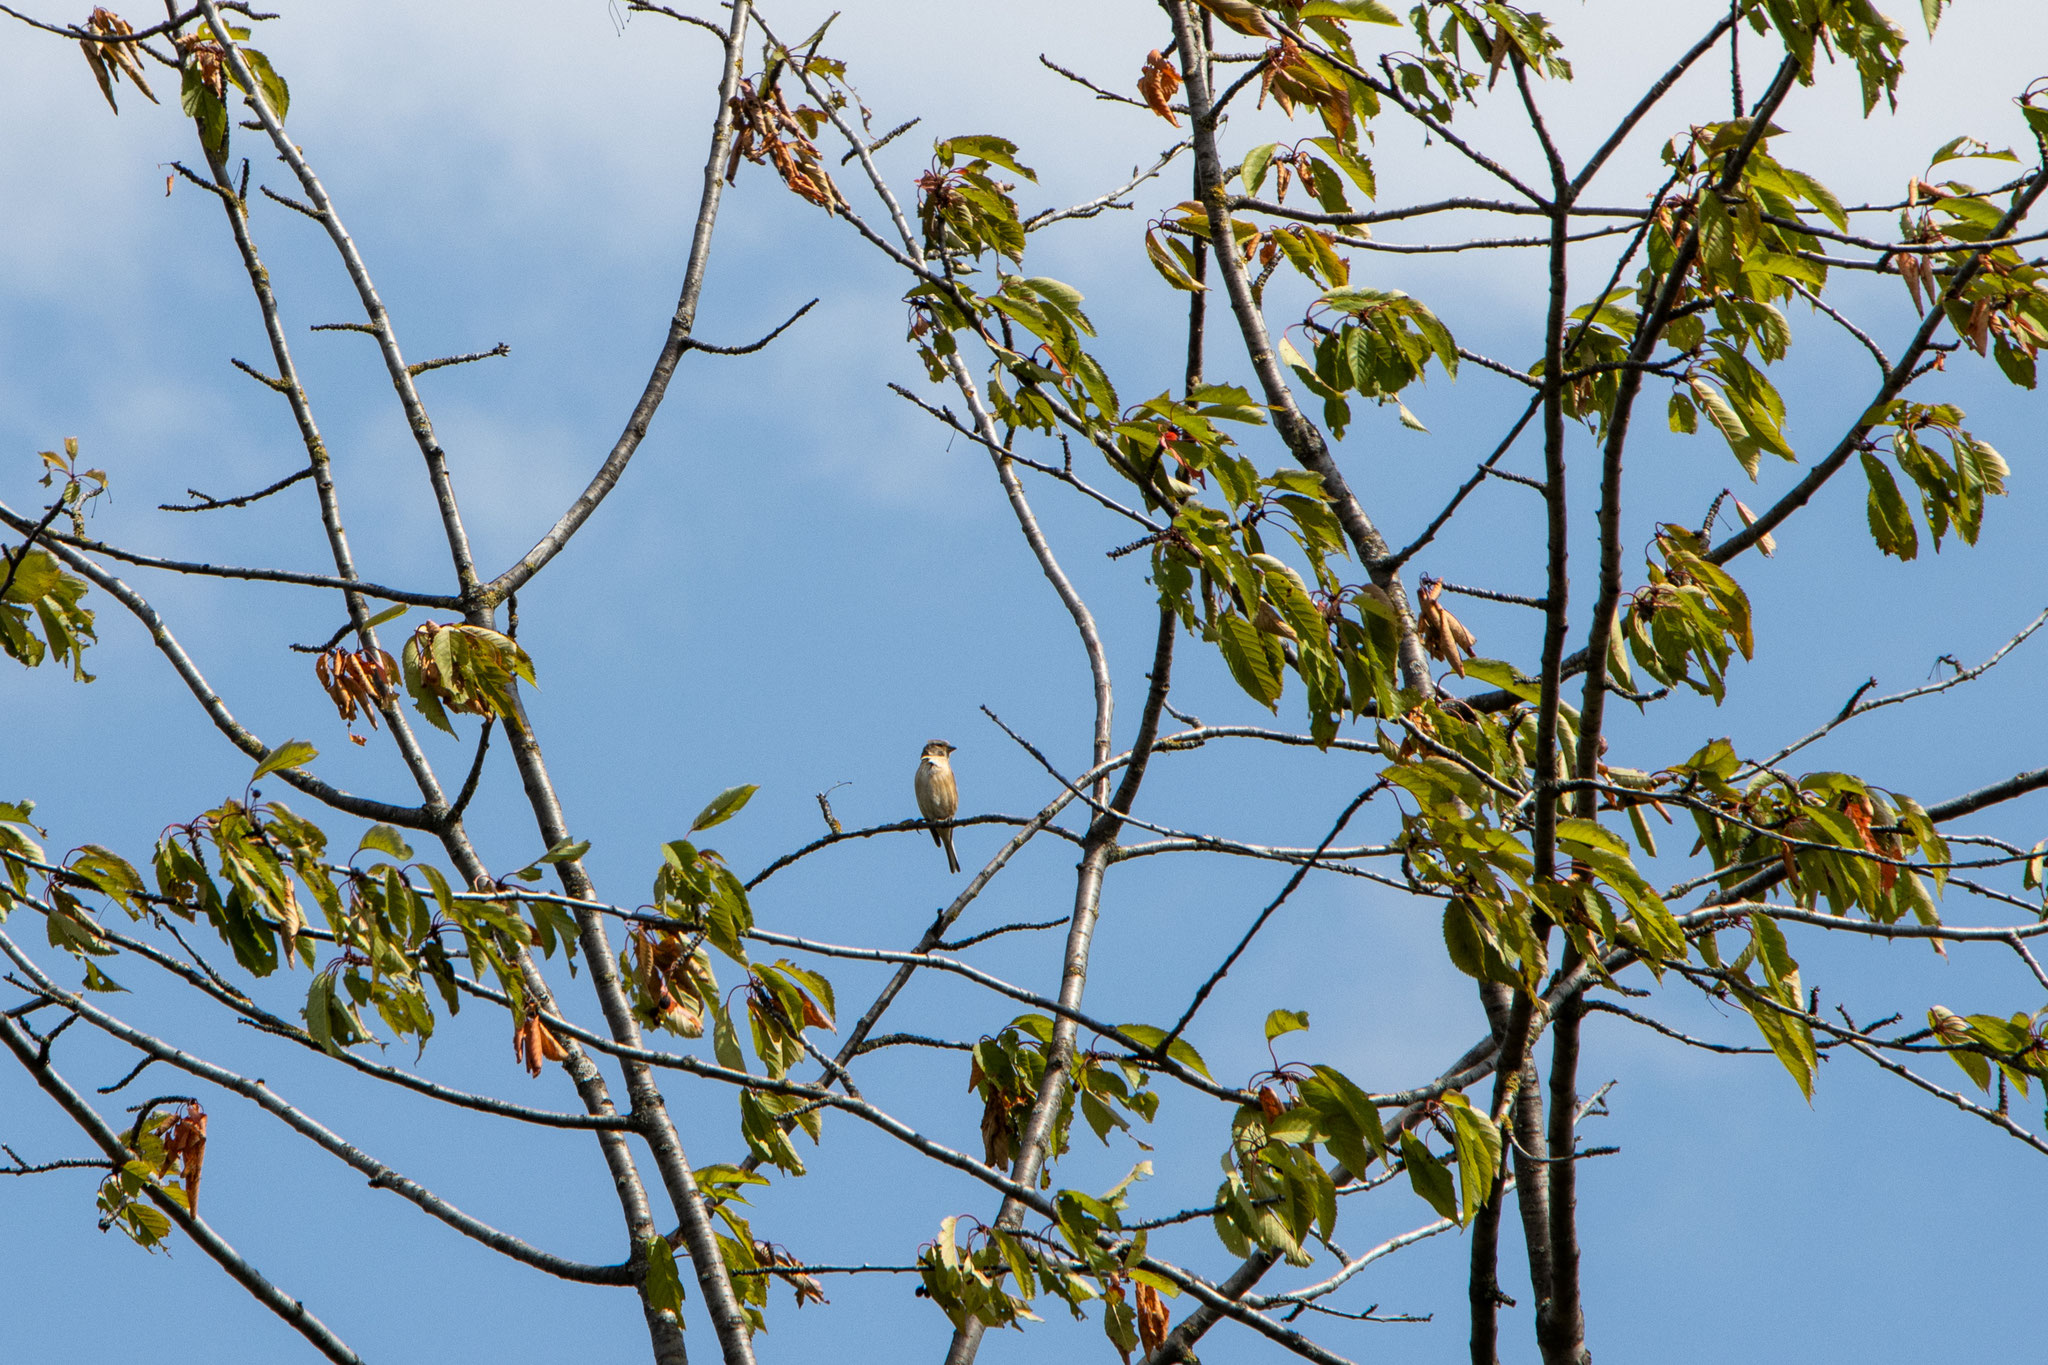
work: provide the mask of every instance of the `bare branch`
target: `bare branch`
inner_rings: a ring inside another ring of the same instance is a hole
[[[433,370],[479,361],[485,359],[509,355],[509,345],[502,342],[487,351],[463,354],[410,364],[407,368],[408,373],[414,377]]]
[[[313,477],[315,469],[310,465],[254,493],[223,499],[216,499],[194,488],[187,488],[188,495],[198,500],[192,504],[159,504],[159,510],[183,512],[194,512],[243,507],[279,492],[302,480]]]
[[[753,354],[762,350],[818,304],[818,299],[814,298],[803,305],[784,322],[756,342],[744,345],[727,347],[700,342],[692,338],[685,338],[683,345],[685,350],[699,350],[715,354],[734,356]]]

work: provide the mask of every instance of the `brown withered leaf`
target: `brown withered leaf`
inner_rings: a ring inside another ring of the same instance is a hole
[[[985,1164],[993,1169],[1008,1170],[1014,1161],[1016,1136],[1006,1097],[998,1092],[990,1095],[986,1102],[980,1127],[984,1144]]]
[[[1489,57],[1489,70],[1487,86],[1490,91],[1493,87],[1512,45],[1512,40],[1506,24],[1500,24],[1491,46]]]
[[[1839,807],[1855,827],[1866,851],[1883,856],[1890,856],[1873,832],[1873,813],[1870,804],[1860,793],[1851,792],[1844,795]],[[1880,882],[1883,889],[1889,891],[1895,883],[1898,869],[1894,864],[1887,862],[1879,865]]]
[[[1179,127],[1178,116],[1169,103],[1182,85],[1181,75],[1159,50],[1151,50],[1148,55],[1137,83],[1137,88],[1147,107],[1174,126]]]
[[[1307,104],[1325,113],[1327,119],[1348,104],[1348,94],[1342,87],[1331,83],[1296,43],[1284,36],[1267,53],[1261,72],[1261,107],[1269,95],[1291,118],[1296,103]],[[1304,187],[1314,192],[1306,163],[1297,158],[1296,171],[1303,176]]]
[[[1292,641],[1299,641],[1299,635],[1280,615],[1270,602],[1260,599],[1253,617],[1253,626],[1262,632]]]
[[[1164,1343],[1170,1327],[1170,1314],[1159,1292],[1149,1284],[1140,1281],[1136,1283],[1134,1298],[1136,1319],[1141,1343],[1148,1357],[1157,1352]]]
[[[846,203],[822,164],[820,153],[805,127],[804,117],[819,118],[818,111],[806,107],[792,111],[778,88],[763,96],[750,81],[742,80],[731,102],[735,117],[733,144],[727,167],[728,184],[735,179],[741,157],[754,164],[770,164],[793,193],[832,212]]]
[[[1465,676],[1464,658],[1476,656],[1476,636],[1440,603],[1441,584],[1433,580],[1423,584],[1419,594],[1421,607],[1417,627],[1425,651],[1432,657],[1450,666],[1459,677]]]
[[[798,992],[802,1005],[804,1027],[819,1027],[836,1032],[834,1025],[813,1000],[806,994]]]
[[[1262,1086],[1257,1095],[1258,1105],[1262,1115],[1269,1122],[1278,1119],[1284,1111],[1285,1106],[1275,1092],[1269,1087]]]
[[[175,1167],[182,1173],[188,1210],[195,1210],[206,1145],[207,1117],[201,1106],[195,1101],[186,1104],[162,1131],[161,1140],[165,1157],[165,1172]]]
[[[538,1078],[546,1061],[564,1062],[568,1055],[567,1050],[540,1019],[537,1005],[528,1003],[523,1021],[516,1025],[514,1043],[516,1060],[523,1063],[531,1076]]]
[[[352,726],[360,712],[375,730],[378,726],[377,712],[381,706],[395,700],[398,666],[389,654],[380,650],[349,651],[339,645],[316,656],[316,677],[346,723]]]
[[[1733,504],[1745,527],[1753,526],[1757,519],[1756,514],[1737,498]],[[1774,556],[1776,545],[1774,537],[1767,532],[1757,539],[1757,548],[1767,557]]]
[[[1974,301],[1966,324],[1965,335],[1970,345],[1981,355],[1987,354],[1989,330],[1995,307],[1994,300],[1987,295]]]
[[[118,41],[96,41],[80,39],[80,45],[98,84],[111,109],[118,115],[113,86],[125,75],[152,104],[158,102],[144,76],[132,42]],[[88,31],[114,39],[125,38],[133,33],[132,26],[104,7],[95,7],[84,26]]]
[[[768,1242],[754,1241],[753,1248],[757,1263],[770,1271],[793,1289],[797,1307],[801,1309],[807,1301],[829,1304],[818,1279],[798,1269],[803,1263],[784,1248]]]
[[[1270,37],[1272,31],[1263,13],[1249,0],[1195,0],[1195,3],[1234,30],[1247,36]]]
[[[178,38],[175,43],[196,64],[200,80],[220,99],[225,100],[226,82],[224,65],[225,55],[221,45],[197,33]]]

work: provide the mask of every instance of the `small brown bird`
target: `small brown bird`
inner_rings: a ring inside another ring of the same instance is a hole
[[[914,784],[917,803],[922,816],[929,821],[950,821],[957,813],[959,805],[957,787],[948,757],[956,748],[945,741],[933,740],[925,746],[916,772]],[[952,829],[935,826],[930,830],[935,843],[945,850],[950,871],[957,874],[961,868],[954,850]]]

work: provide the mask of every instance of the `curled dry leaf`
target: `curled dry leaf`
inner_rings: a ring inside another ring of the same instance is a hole
[[[1299,635],[1279,614],[1270,602],[1260,599],[1253,618],[1254,627],[1262,632],[1292,641],[1298,641]]]
[[[1176,128],[1180,121],[1170,102],[1181,86],[1182,81],[1177,69],[1157,50],[1151,50],[1148,55],[1137,83],[1137,89],[1149,108]]]
[[[829,1031],[836,1031],[830,1020],[807,994],[799,992],[803,1015],[803,1027],[821,1027]]]
[[[1269,1122],[1278,1119],[1284,1111],[1284,1104],[1270,1087],[1262,1086],[1257,1094],[1258,1106],[1264,1118]]]
[[[188,1103],[172,1117],[162,1131],[161,1138],[165,1161],[164,1171],[167,1175],[174,1167],[182,1174],[188,1210],[195,1210],[206,1144],[207,1116],[199,1104],[195,1101]]]
[[[1139,1280],[1135,1288],[1135,1310],[1140,1340],[1147,1357],[1157,1352],[1164,1343],[1170,1327],[1170,1314],[1159,1292],[1149,1284]]]
[[[1432,657],[1451,666],[1459,677],[1465,676],[1464,659],[1476,655],[1476,636],[1440,603],[1441,583],[1432,580],[1424,583],[1419,593],[1420,611],[1417,627],[1425,651]]]
[[[366,649],[353,652],[337,646],[315,657],[316,677],[335,705],[342,719],[352,727],[360,712],[374,729],[378,727],[377,710],[395,700],[399,669],[392,657],[384,651]]]
[[[1269,95],[1291,118],[1296,103],[1307,104],[1329,114],[1338,114],[1348,103],[1349,96],[1344,88],[1331,82],[1296,43],[1284,36],[1266,54],[1260,77],[1260,106]],[[1314,192],[1306,163],[1296,158],[1296,172],[1303,175],[1304,188]]]
[[[1753,526],[1757,519],[1756,514],[1738,499],[1733,502],[1738,515],[1746,527]],[[1774,556],[1776,545],[1774,537],[1767,532],[1758,538],[1756,543],[1759,550],[1767,557]]]
[[[90,32],[105,35],[110,41],[80,40],[80,46],[100,88],[110,107],[118,114],[113,87],[124,74],[151,103],[158,103],[145,78],[132,41],[111,41],[126,38],[133,33],[132,26],[104,7],[96,7],[83,26]]]
[[[219,100],[226,99],[225,53],[219,44],[198,34],[189,34],[177,39],[177,45],[196,66],[199,81]]]
[[[1006,1170],[1010,1168],[1015,1156],[1016,1132],[1010,1113],[1010,1099],[999,1091],[992,1091],[986,1101],[980,1127],[984,1144],[985,1164],[993,1169]]]
[[[1888,838],[1881,842],[1873,832],[1873,812],[1868,800],[1859,793],[1851,792],[1844,795],[1840,803],[1840,808],[1857,830],[1865,850],[1883,857],[1893,856],[1896,849],[1887,849],[1883,844],[1896,844],[1896,838]],[[1898,869],[1892,862],[1886,862],[1879,865],[1880,884],[1888,892],[1895,884]]]
[[[1994,300],[1987,295],[1974,301],[1964,330],[1965,339],[1981,355],[1987,354],[1989,332],[1995,309]]]
[[[798,1269],[803,1263],[787,1250],[775,1244],[757,1240],[753,1242],[753,1249],[757,1263],[791,1286],[795,1294],[796,1305],[799,1309],[808,1301],[829,1304],[818,1279]]]
[[[791,110],[779,89],[771,88],[766,95],[759,93],[752,82],[743,79],[731,102],[735,117],[734,139],[726,173],[728,184],[735,179],[740,160],[772,165],[787,187],[803,198],[832,212],[846,203],[822,164],[819,150],[809,136],[824,115],[807,107]]]
[[[538,1078],[546,1061],[564,1062],[568,1055],[567,1050],[540,1019],[537,1005],[529,1003],[522,1021],[515,1026],[515,1059],[523,1063],[531,1076]]]

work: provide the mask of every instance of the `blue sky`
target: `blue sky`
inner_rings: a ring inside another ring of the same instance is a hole
[[[1029,813],[1050,796],[1048,778],[978,713],[985,704],[1072,772],[1086,757],[1088,677],[1069,622],[1033,566],[984,458],[883,389],[923,378],[902,337],[904,282],[848,231],[747,166],[722,217],[698,335],[747,342],[816,295],[820,306],[760,357],[691,356],[620,491],[521,601],[521,635],[540,671],[530,707],[600,889],[627,905],[645,898],[658,847],[728,784],[763,788],[715,841],[746,872],[818,834],[818,790],[850,828],[907,817],[916,750],[933,735],[955,742],[965,810]],[[422,378],[485,567],[509,563],[551,522],[615,438],[673,309],[710,111],[708,38],[587,0],[574,5],[295,4],[258,39],[294,87],[290,125],[356,234],[413,360],[509,343],[511,356]],[[1589,1024],[1585,1081],[1620,1080],[1586,1141],[1621,1145],[1582,1176],[1590,1345],[1600,1355],[1675,1360],[2026,1356],[2036,1337],[2028,1314],[1984,1289],[2047,1251],[2039,1156],[1851,1059],[1827,1063],[1811,1107],[1770,1058],[1705,1056],[1604,1018]],[[215,205],[186,185],[164,196],[165,162],[197,158],[188,127],[127,93],[113,118],[71,45],[12,28],[0,44],[0,177],[0,498],[35,505],[35,452],[72,435],[114,481],[93,533],[173,557],[325,567],[305,488],[242,512],[177,517],[157,503],[253,490],[299,464],[284,405],[227,366],[263,357],[263,335]],[[1764,751],[1823,722],[1868,675],[1890,692],[1923,681],[1938,655],[1979,660],[2041,609],[2039,400],[1969,363],[1934,381],[2014,467],[1980,542],[1900,566],[1870,545],[1858,483],[1845,477],[1781,533],[1778,557],[1737,563],[1757,610],[1758,661],[1737,670],[1726,707],[1686,698],[1616,718],[1615,753],[1651,769],[1719,734]],[[557,1285],[478,1251],[224,1096],[213,1096],[205,1210],[227,1236],[373,1361],[435,1353],[534,1361],[644,1352],[644,1334],[623,1292]],[[896,3],[848,10],[831,33],[880,128],[924,117],[882,160],[903,193],[940,134],[1006,132],[1042,175],[1032,206],[1090,198],[1173,140],[1157,119],[1097,103],[1037,65],[1039,52],[1122,89],[1164,34],[1151,6]],[[1194,1036],[1220,1077],[1267,1066],[1257,1022],[1276,1005],[1312,1012],[1291,1056],[1335,1063],[1378,1090],[1419,1083],[1479,1035],[1477,1004],[1444,959],[1433,908],[1339,878],[1310,883],[1210,1006]],[[214,733],[132,622],[102,597],[96,683],[0,671],[0,796],[34,798],[54,849],[102,841],[141,861],[159,830],[240,791],[251,766]],[[90,1176],[58,1174],[0,1187],[0,1345],[10,1357],[70,1363],[138,1347],[164,1362],[311,1356],[190,1248],[154,1258],[95,1229]],[[121,1010],[271,1085],[480,1216],[565,1254],[608,1260],[620,1239],[600,1163],[584,1139],[510,1131],[382,1093],[190,1008],[130,968]],[[365,575],[437,590],[448,578],[416,455],[367,339],[303,328],[359,316],[345,278],[311,223],[263,203],[254,223],[336,462]],[[1948,137],[2023,138],[2011,99],[2037,71],[2048,19],[2022,0],[1962,0],[1929,47],[1914,16],[1901,114],[1864,120],[1842,72],[1792,98],[1777,153],[1854,201],[1892,197]],[[403,797],[403,772],[382,742],[354,750],[290,642],[323,640],[342,619],[330,595],[135,573],[239,716],[265,738],[314,740],[320,774],[355,792]],[[1088,1004],[1111,1018],[1164,1022],[1284,876],[1269,866],[1152,858],[1113,873]],[[1807,757],[1933,801],[2044,762],[2038,640],[1970,689],[1864,720]],[[805,1178],[762,1195],[756,1227],[811,1258],[905,1262],[948,1213],[993,1213],[988,1194],[840,1121]],[[1140,815],[1257,841],[1312,842],[1370,773],[1354,761],[1220,745],[1155,767]],[[1373,516],[1405,543],[1521,406],[1513,385],[1473,369],[1409,397],[1429,436],[1365,413],[1340,455]],[[1185,181],[1141,193],[1139,210],[1045,233],[1030,266],[1081,288],[1127,400],[1177,382],[1181,301],[1144,267],[1135,237]],[[845,942],[906,946],[955,887],[918,833],[852,845],[777,876],[755,900],[763,926]],[[2037,1008],[2040,991],[2010,959],[1793,934],[1808,979],[1859,1015]],[[1543,92],[1554,129],[1582,154],[1716,5],[1558,6],[1578,83]],[[1523,364],[1539,349],[1535,258],[1357,258],[1360,278],[1418,295],[1473,349]],[[1323,1339],[1350,1358],[1464,1359],[1464,1238],[1453,1232],[1371,1268],[1341,1302],[1437,1317],[1430,1326],[1329,1325]],[[1040,483],[1031,487],[1054,546],[1095,609],[1123,686],[1117,738],[1130,738],[1153,629],[1141,556],[1107,560],[1128,529]],[[833,1307],[793,1313],[779,1291],[762,1355],[891,1361],[941,1349],[945,1323],[897,1277],[832,1283]],[[1536,499],[1496,486],[1415,565],[1456,581],[1534,592]],[[1799,338],[1783,377],[1800,451],[1828,446],[1869,392],[1868,359],[1795,309]],[[1692,521],[1742,473],[1715,438],[1643,435],[1628,522]],[[559,1071],[532,1082],[512,1066],[501,1020],[466,1010],[426,1052],[428,1074],[543,1104],[574,1103]],[[1224,1138],[1222,1116],[1169,1100],[1139,1204],[1155,1214],[1206,1200]],[[866,1093],[958,1146],[975,1142],[963,1066],[879,1053]],[[1072,889],[1069,845],[1041,842],[976,906],[969,927],[1064,914]],[[1376,154],[1383,205],[1479,189],[1463,165],[1387,120]],[[1603,202],[1638,203],[1665,133],[1725,113],[1725,66],[1687,81],[1617,166]],[[493,764],[470,823],[487,862],[509,870],[540,851],[510,770]],[[79,1153],[84,1145],[19,1074],[0,1073],[0,1138],[32,1161]],[[974,1038],[1015,1010],[944,982],[919,982],[888,1023]],[[1174,701],[1208,721],[1264,719],[1202,646],[1183,645]],[[730,1095],[666,1085],[695,1161],[739,1156]],[[1338,1239],[1354,1251],[1429,1220],[1421,1201],[1393,1191],[1352,1202]],[[1096,1330],[1057,1322],[989,1339],[990,1362],[1105,1349]],[[1485,654],[1532,660],[1532,614],[1460,600]],[[1057,942],[1018,935],[976,959],[1009,978],[1050,988]],[[1841,291],[1880,339],[1903,338],[1913,314],[1895,278]],[[1080,1136],[1060,1179],[1105,1189],[1144,1153]],[[1651,1004],[1673,1023],[1748,1044],[1749,1022],[1674,991]],[[107,1083],[128,1061],[74,1029],[63,1057],[80,1081]],[[2031,845],[2041,835],[2040,796],[1970,826]],[[1527,137],[1484,109],[1459,122],[1532,169]],[[1200,1228],[1166,1250],[1212,1272],[1224,1261]],[[845,965],[830,971],[852,1015],[879,977]],[[1210,1358],[1269,1358],[1265,1343],[1222,1328]],[[769,12],[784,36],[808,31],[825,9],[805,2]],[[1508,1312],[1503,1359],[1534,1359],[1522,1312]],[[1744,500],[1759,507],[1799,475],[1780,464]],[[429,753],[459,774],[464,746],[429,732]],[[288,1013],[304,981],[283,977],[261,995]],[[959,835],[970,866],[999,839],[982,828]],[[1244,378],[1221,333],[1211,372]],[[1392,811],[1375,805],[1355,829],[1385,835]],[[1745,74],[1760,88],[1768,63],[1752,39]],[[713,1350],[692,1293],[692,1346]]]

